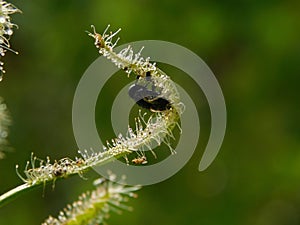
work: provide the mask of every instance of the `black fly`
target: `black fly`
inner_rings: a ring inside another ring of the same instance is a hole
[[[152,82],[151,86],[152,84],[152,88],[150,91],[147,87],[147,85],[142,85],[135,83],[129,87],[128,93],[131,98],[136,101],[136,103],[140,106],[153,112],[159,112],[167,110],[171,108],[171,104],[167,99],[160,97],[160,93],[156,91],[154,86]],[[150,71],[146,72],[146,78],[145,78],[147,82],[151,83],[151,76]],[[140,76],[137,76],[138,80]]]

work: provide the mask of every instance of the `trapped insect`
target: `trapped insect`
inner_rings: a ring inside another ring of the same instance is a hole
[[[146,78],[145,76],[146,83],[145,85],[137,84],[137,82],[129,87],[128,93],[131,98],[140,106],[153,112],[159,112],[171,109],[171,103],[166,99],[162,97],[160,93],[155,90],[155,86],[154,85],[151,81],[151,75],[149,71],[146,72]],[[151,90],[146,86],[151,85]],[[137,76],[137,80],[139,80],[141,76]]]
[[[142,164],[143,165],[148,163],[146,156],[143,156],[135,158],[132,160],[133,163],[137,165],[141,165]]]

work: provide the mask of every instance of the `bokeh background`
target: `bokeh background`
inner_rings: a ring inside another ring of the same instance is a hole
[[[205,172],[199,172],[197,168],[208,139],[210,119],[208,105],[200,89],[189,77],[178,75],[174,69],[166,67],[166,71],[187,90],[194,100],[200,115],[201,133],[197,150],[186,166],[173,177],[161,183],[143,188],[139,193],[139,198],[129,201],[135,211],[111,216],[108,224],[221,225],[300,225],[300,119],[299,93],[300,71],[300,6],[299,1],[184,1],[148,0],[136,1],[71,1],[67,0],[21,1],[14,2],[24,13],[13,16],[13,21],[19,25],[11,41],[12,45],[20,54],[7,53],[4,59],[7,73],[0,85],[0,94],[6,101],[13,119],[9,141],[14,150],[6,153],[6,159],[0,161],[0,193],[4,192],[21,183],[15,172],[15,163],[23,168],[32,151],[41,158],[49,156],[55,160],[66,156],[73,157],[77,156],[77,147],[73,136],[71,114],[73,97],[77,84],[85,70],[98,56],[92,40],[85,33],[93,23],[101,32],[109,22],[113,29],[122,28],[120,44],[138,40],[153,39],[175,42],[192,50],[204,60],[214,72],[223,90],[228,110],[228,124],[226,136],[221,150],[216,160]],[[98,175],[92,171],[86,174],[87,180],[76,177],[58,181],[54,190],[46,186],[44,197],[42,188],[26,193],[0,209],[0,224],[39,224],[50,214],[56,216],[59,210],[77,198],[79,194],[92,187],[92,181]],[[107,90],[107,105],[111,101],[124,79],[115,79]],[[99,106],[97,118],[107,118],[100,112],[110,110],[104,105]],[[104,120],[108,122],[98,129],[111,131],[110,119]]]

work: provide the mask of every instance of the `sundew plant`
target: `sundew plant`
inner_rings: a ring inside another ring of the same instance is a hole
[[[3,58],[8,50],[17,54],[17,52],[11,49],[10,42],[9,43],[10,38],[13,34],[13,28],[16,27],[17,29],[17,25],[11,22],[10,15],[19,12],[21,12],[18,8],[11,4],[1,0],[0,3],[0,59],[1,57],[0,64],[0,82],[2,79],[2,74],[5,73],[4,67],[4,62],[2,62],[2,56]]]
[[[12,52],[17,53],[16,51],[12,50],[10,44],[9,40],[13,34],[13,27],[17,28],[17,25],[11,22],[10,15],[15,13],[22,12],[18,8],[11,4],[1,0],[0,3],[0,83],[3,78],[3,74],[5,73],[4,66],[3,58],[8,50]],[[8,128],[11,122],[11,121],[7,107],[0,95],[0,159],[4,157],[3,151],[7,146]]]
[[[109,25],[101,34],[96,31],[95,27],[91,25],[92,31],[86,33],[93,38],[95,47],[98,49],[99,53],[108,59],[120,69],[124,71],[124,75],[134,79],[136,83],[130,87],[129,95],[136,103],[140,107],[149,112],[150,116],[140,113],[136,115],[135,126],[129,127],[126,134],[121,134],[107,142],[102,151],[96,152],[88,150],[79,152],[78,156],[72,159],[68,157],[53,160],[49,157],[40,160],[33,152],[24,169],[16,165],[16,172],[23,183],[0,196],[0,208],[15,197],[37,186],[43,187],[48,184],[54,185],[56,180],[78,174],[81,178],[85,172],[96,166],[106,164],[119,158],[124,158],[126,164],[137,164],[142,166],[148,163],[146,156],[142,150],[148,149],[152,152],[151,143],[155,142],[158,146],[164,143],[169,147],[171,154],[176,153],[171,146],[171,141],[174,137],[172,131],[176,126],[180,127],[178,122],[184,110],[184,106],[176,88],[170,77],[161,70],[149,58],[143,58],[140,51],[135,53],[130,46],[116,53],[114,49],[120,39],[116,37],[120,29],[115,32],[109,32]],[[136,197],[135,193],[141,186],[132,186],[116,183],[116,181],[125,181],[125,177],[117,177],[110,172],[109,179],[103,178],[94,181],[95,189],[84,193],[75,201],[68,205],[55,216],[50,216],[41,224],[104,224],[111,211],[132,210],[125,203],[131,197]],[[0,53],[2,57],[10,49],[9,38],[13,34],[12,28],[17,26],[10,22],[10,14],[20,11],[15,7],[1,0],[0,19],[1,44]],[[8,127],[10,120],[5,104],[0,98],[0,146],[7,144],[5,139],[8,133]],[[4,72],[2,61],[0,70]],[[133,160],[128,160],[128,156],[132,156]],[[0,151],[0,157],[4,154]]]

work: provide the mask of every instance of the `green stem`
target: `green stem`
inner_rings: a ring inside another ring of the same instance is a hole
[[[27,183],[26,183],[12,189],[5,193],[0,196],[0,207],[4,206],[6,204],[18,196],[19,193],[22,193],[35,187],[36,186],[31,185]]]

